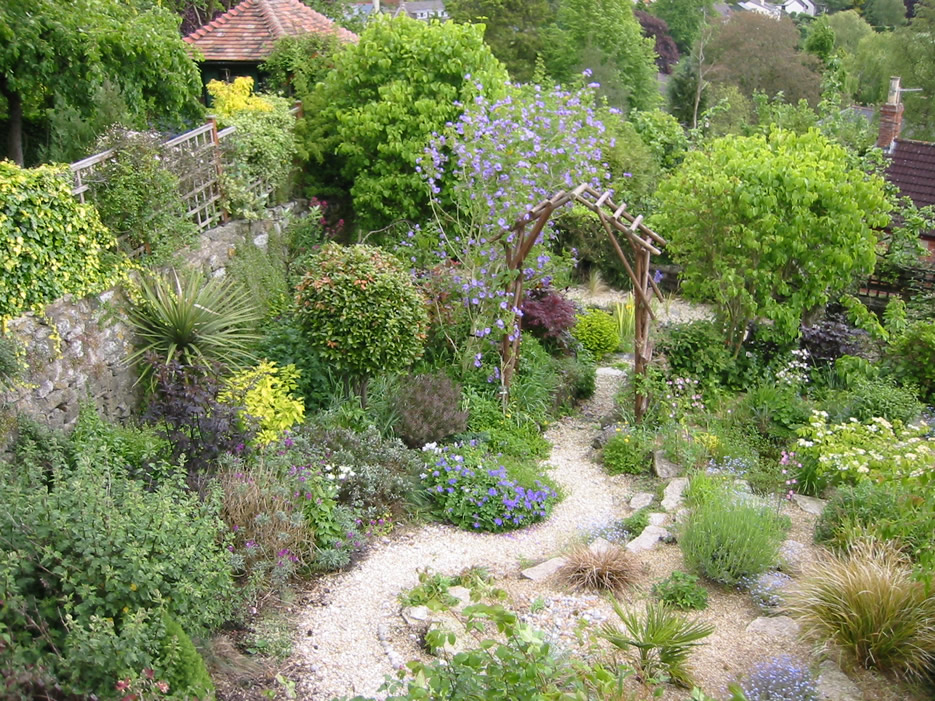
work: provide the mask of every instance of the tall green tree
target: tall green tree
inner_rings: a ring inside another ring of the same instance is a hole
[[[0,3],[0,111],[8,156],[16,163],[23,164],[23,125],[26,120],[47,123],[52,106],[68,107],[88,119],[96,110],[94,98],[103,85],[108,84],[116,88],[127,108],[129,119],[140,127],[149,119],[177,122],[199,115],[201,86],[197,68],[188,55],[179,35],[179,18],[168,10],[156,6],[141,12],[133,3],[122,0],[32,0]]]
[[[908,25],[895,31],[891,54],[890,75],[901,75],[903,87],[922,89],[918,92],[907,92],[902,96],[905,103],[904,121],[906,128],[904,133],[915,138],[930,140],[935,139],[935,0],[926,0],[915,5],[916,14]]]
[[[442,132],[446,124],[459,116],[465,104],[479,94],[496,94],[503,89],[508,73],[483,42],[481,27],[451,23],[426,23],[403,16],[392,18],[384,16],[372,19],[358,41],[337,54],[334,69],[307,95],[301,96],[307,117],[298,125],[300,155],[306,156],[313,194],[348,195],[359,225],[364,228],[381,229],[400,219],[420,220],[428,208],[428,189],[416,167],[434,132]]]
[[[543,53],[542,29],[553,21],[555,12],[548,0],[448,0],[445,7],[451,19],[459,23],[484,24],[484,39],[495,56],[505,65],[513,79],[520,82],[529,82],[535,73],[537,57]]]
[[[590,70],[595,81],[600,83],[604,93],[617,105],[639,110],[652,109],[660,100],[656,77],[654,39],[643,37],[639,22],[635,19],[631,0],[563,0],[559,6],[555,23],[545,31],[546,40],[544,57],[547,72],[559,81],[569,81],[584,70]]]
[[[650,12],[666,22],[670,33],[682,53],[690,52],[695,42],[699,37],[703,26],[712,13],[714,4],[713,0],[657,0],[648,7]]]
[[[682,267],[683,290],[690,296],[713,301],[735,347],[739,346],[748,323],[759,316],[772,321],[774,331],[785,339],[795,337],[803,314],[845,288],[857,275],[869,273],[874,267],[877,238],[874,230],[887,224],[889,207],[882,180],[856,167],[844,148],[829,141],[815,129],[801,135],[777,129],[767,136],[725,137],[712,142],[707,150],[691,152],[674,174],[658,188],[659,210],[650,225],[669,240],[667,249]]]
[[[798,52],[800,33],[792,20],[785,16],[778,20],[753,12],[741,12],[732,15],[720,25],[706,53],[713,65],[710,79],[714,82],[724,82],[734,84],[748,97],[759,91],[771,97],[780,92],[791,104],[805,98],[812,106],[818,103],[820,89],[819,61],[812,55]]]
[[[861,39],[873,33],[873,28],[860,15],[855,9],[826,15],[828,24],[834,33],[835,49],[842,49],[850,54],[854,54]]]
[[[906,8],[902,0],[867,0],[863,10],[863,14],[865,18],[870,24],[879,29],[890,29],[906,24]]]

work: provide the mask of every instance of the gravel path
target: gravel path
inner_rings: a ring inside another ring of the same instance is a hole
[[[452,575],[468,567],[483,566],[496,576],[515,574],[520,568],[520,560],[538,560],[558,551],[583,528],[612,521],[626,511],[627,485],[608,478],[588,456],[597,421],[613,409],[613,396],[626,374],[621,370],[607,367],[598,369],[596,394],[582,406],[580,414],[557,422],[544,435],[554,446],[548,463],[551,477],[564,489],[565,497],[545,523],[517,532],[502,534],[477,534],[443,525],[430,525],[390,539],[349,571],[323,578],[318,585],[315,603],[298,612],[299,638],[293,656],[308,673],[301,683],[301,698],[326,700],[336,696],[360,694],[374,697],[384,678],[405,660],[393,650],[387,631],[397,628],[400,621],[397,594],[418,584],[418,571],[425,568]]]

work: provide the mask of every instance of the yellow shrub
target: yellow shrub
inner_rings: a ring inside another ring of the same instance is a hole
[[[263,361],[256,367],[237,373],[226,381],[226,388],[219,398],[223,401],[231,401],[241,404],[244,414],[258,421],[258,432],[254,440],[257,445],[265,445],[279,438],[283,432],[304,419],[304,403],[290,394],[296,390],[300,371],[292,364],[281,367],[270,361]]]
[[[250,77],[241,76],[236,78],[231,83],[217,80],[213,80],[208,83],[207,89],[212,98],[214,113],[223,120],[243,111],[260,112],[269,112],[273,110],[274,106],[270,101],[258,95],[253,94],[254,79]]]

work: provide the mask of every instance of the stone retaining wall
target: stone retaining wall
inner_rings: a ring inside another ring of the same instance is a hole
[[[24,369],[12,388],[0,394],[0,415],[24,414],[56,428],[68,428],[75,422],[81,401],[93,401],[107,418],[120,420],[130,417],[139,408],[140,394],[135,371],[125,363],[132,350],[132,333],[121,320],[124,299],[118,290],[110,290],[102,294],[77,300],[67,296],[48,306],[42,314],[29,313],[8,323],[8,336],[15,340],[23,353]],[[189,263],[203,266],[212,276],[224,275],[226,265],[236,247],[246,242],[265,248],[270,232],[280,232],[290,219],[306,208],[304,202],[292,202],[270,210],[266,218],[254,221],[236,221],[203,233],[197,250],[183,252],[182,257]]]

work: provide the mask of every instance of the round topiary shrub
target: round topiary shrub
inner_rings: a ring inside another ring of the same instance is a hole
[[[427,315],[422,296],[396,258],[377,248],[360,244],[346,247],[330,242],[309,260],[309,270],[297,287],[296,301],[299,320],[305,340],[337,371],[364,388],[366,379],[381,371],[402,370],[421,356],[427,327]]]
[[[572,330],[572,334],[582,345],[585,349],[592,353],[596,361],[600,361],[603,356],[616,350],[619,344],[619,339],[615,320],[609,313],[596,309],[586,311],[583,315],[577,316],[577,323]]]

